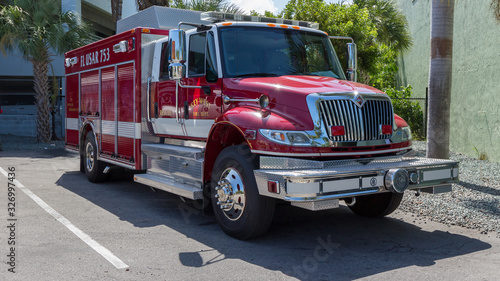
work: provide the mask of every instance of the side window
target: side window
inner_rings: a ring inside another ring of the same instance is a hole
[[[164,80],[169,79],[169,69],[168,54],[170,51],[169,41],[162,43],[161,58],[161,63],[159,76],[160,80]]]
[[[205,68],[205,51],[206,33],[201,33],[195,34],[190,37],[189,49],[188,60],[189,65],[188,66],[188,74],[190,77],[204,75],[205,71],[204,66]]]
[[[206,63],[206,78],[207,82],[213,82],[217,81],[218,77],[217,65],[217,61],[215,45],[215,41],[213,32],[209,32],[207,36],[207,40]]]

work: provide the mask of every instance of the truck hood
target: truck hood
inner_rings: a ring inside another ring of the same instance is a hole
[[[298,76],[288,75],[290,76],[270,77],[240,78],[227,78],[225,85],[225,91],[229,90],[229,95],[246,96],[256,98],[262,94],[266,94],[270,97],[271,104],[275,104],[307,111],[306,96],[312,93],[343,93],[347,92],[372,93],[384,93],[372,87],[359,83],[327,77],[313,76]]]

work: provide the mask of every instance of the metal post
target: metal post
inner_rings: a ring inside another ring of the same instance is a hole
[[[425,136],[423,137],[427,138],[427,128],[428,112],[428,99],[429,101],[428,92],[428,87],[426,87],[426,91],[425,106],[424,124],[424,128]]]

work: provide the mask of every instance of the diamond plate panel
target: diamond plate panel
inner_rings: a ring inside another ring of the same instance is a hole
[[[431,167],[434,169],[441,166],[444,168],[452,166],[458,165],[458,162],[449,160],[424,158],[408,158],[404,157],[390,158],[380,160],[370,159],[365,159],[357,161],[353,160],[325,161],[303,160],[278,157],[271,157],[261,156],[261,172],[268,170],[273,173],[289,177],[294,177],[308,175],[323,175],[339,173],[339,174],[363,171],[374,171],[399,167],[402,168],[420,168]]]
[[[280,198],[283,199],[285,195],[285,182],[282,176],[277,175],[267,174],[258,173],[254,172],[255,177],[257,185],[259,189],[259,194],[265,196],[276,198]],[[267,190],[267,184],[268,180],[271,181],[275,181],[279,183],[279,188],[281,192],[280,194],[272,193]]]
[[[325,210],[329,209],[338,208],[339,206],[339,199],[334,199],[330,200],[317,201],[309,202],[292,202],[291,205],[294,206],[314,211]]]

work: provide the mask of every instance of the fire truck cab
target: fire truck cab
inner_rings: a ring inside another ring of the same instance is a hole
[[[155,7],[139,13],[137,17],[161,10],[170,27],[137,27],[67,53],[65,62],[67,91],[66,124],[66,148],[80,154],[81,169],[92,183],[102,181],[115,166],[134,171],[134,181],[211,205],[217,220],[224,232],[239,239],[249,239],[266,233],[272,221],[276,200],[284,200],[295,206],[312,210],[336,209],[343,200],[356,214],[373,217],[387,215],[398,207],[405,190],[414,189],[435,193],[451,191],[451,183],[458,182],[458,163],[453,161],[412,157],[411,130],[403,119],[394,114],[390,98],[380,90],[356,82],[356,49],[354,43],[348,43],[349,65],[344,72],[327,33],[318,30],[315,23],[210,12],[201,14],[200,22],[183,22],[183,14],[192,11]]]

